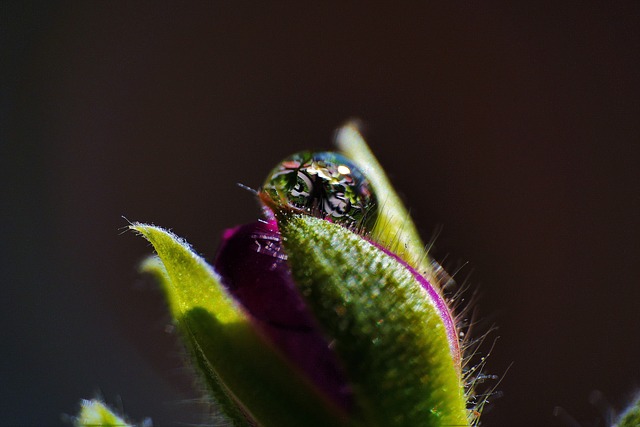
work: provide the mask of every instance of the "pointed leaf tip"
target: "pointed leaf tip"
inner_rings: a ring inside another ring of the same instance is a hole
[[[428,281],[438,287],[445,285],[449,278],[442,283],[444,270],[428,256],[425,250],[425,246],[410,215],[401,198],[395,190],[384,170],[367,144],[358,127],[357,122],[350,121],[336,131],[335,144],[340,152],[351,159],[363,172],[372,183],[378,197],[379,210],[377,220],[371,234],[371,239],[394,252],[419,272],[427,277]]]

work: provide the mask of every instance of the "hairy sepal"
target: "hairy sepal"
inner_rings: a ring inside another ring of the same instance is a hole
[[[432,261],[426,253],[424,245],[406,207],[392,185],[384,170],[368,146],[354,122],[348,122],[336,132],[335,143],[340,152],[351,159],[371,182],[378,196],[378,211],[377,220],[371,231],[371,239],[394,252],[415,269],[425,275],[432,284],[439,286],[439,280]]]
[[[613,427],[636,427],[640,425],[640,395],[635,398],[637,399],[620,415],[620,417]]]
[[[457,367],[452,356],[444,324],[427,293],[408,270],[397,261],[358,235],[338,225],[317,218],[284,211],[276,213],[284,245],[296,284],[344,365],[348,377],[354,390],[359,412],[357,416],[367,426],[437,426],[468,425],[465,406],[465,397]]]
[[[339,413],[318,392],[256,329],[250,318],[239,306],[222,285],[219,277],[205,261],[191,250],[188,244],[171,233],[158,227],[136,223],[130,227],[138,232],[152,244],[158,255],[143,263],[142,268],[158,277],[163,287],[171,313],[200,373],[208,387],[213,399],[217,401],[221,409],[236,426],[340,426],[347,425],[344,414]]]
[[[74,427],[93,427],[97,426],[106,427],[133,427],[133,424],[128,422],[122,417],[118,415],[105,404],[101,401],[97,399],[85,400],[81,400],[81,407],[77,416],[73,418],[73,423]]]

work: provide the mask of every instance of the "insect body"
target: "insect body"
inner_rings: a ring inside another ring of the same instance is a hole
[[[340,154],[329,152],[301,152],[289,157],[280,163],[270,174],[262,188],[262,192],[268,194],[273,201],[284,207],[325,219],[347,226],[359,228],[372,226],[375,219],[377,208],[377,201],[370,183],[355,164]]]

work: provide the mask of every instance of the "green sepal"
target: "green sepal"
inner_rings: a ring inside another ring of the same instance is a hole
[[[131,427],[134,425],[127,422],[121,417],[117,415],[101,401],[96,399],[88,400],[83,399],[81,402],[81,408],[77,416],[73,418],[73,423],[75,427]]]
[[[158,227],[136,223],[130,227],[144,236],[154,247],[159,256],[143,263],[144,269],[155,274],[162,282],[171,313],[198,368],[213,397],[236,426],[340,426],[347,425],[344,416],[321,396],[312,384],[273,347],[255,327],[251,320],[228,293],[211,267],[182,240],[171,233]]]
[[[623,412],[618,420],[614,425],[614,427],[635,427],[640,426],[640,397],[637,397],[635,401]]]
[[[360,236],[338,225],[313,217],[279,210],[276,216],[294,279],[309,308],[327,335],[332,338],[332,344],[353,386],[359,411],[356,416],[367,426],[439,426],[468,425],[465,395],[457,367],[452,357],[444,324],[426,292],[407,268]]]
[[[198,351],[197,345],[186,342],[189,348],[198,372],[202,373],[201,377],[204,381],[207,389],[211,394],[212,399],[216,402],[216,409],[224,414],[233,421],[236,427],[248,427],[251,425],[248,421],[247,416],[228,391],[215,372],[210,369],[208,361],[201,351]],[[178,305],[181,299],[177,296],[171,294],[177,292],[173,286],[164,264],[158,256],[150,256],[140,264],[140,271],[151,274],[155,276],[165,294],[170,311],[174,316],[180,309]],[[177,323],[184,338],[190,335],[189,330],[183,330],[187,326],[178,322]]]
[[[426,252],[425,246],[409,213],[391,184],[382,167],[370,149],[354,122],[348,122],[336,132],[335,143],[340,152],[352,160],[370,181],[378,197],[378,214],[376,223],[371,231],[371,239],[397,254],[415,269],[425,275],[433,285],[439,286],[438,272],[434,270],[435,265]]]

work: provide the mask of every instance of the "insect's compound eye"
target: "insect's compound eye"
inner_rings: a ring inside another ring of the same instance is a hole
[[[274,202],[284,207],[345,225],[365,228],[372,225],[377,212],[377,201],[370,183],[355,164],[342,155],[331,152],[300,152],[286,159],[277,166],[270,174],[262,188],[262,192],[267,194]]]

